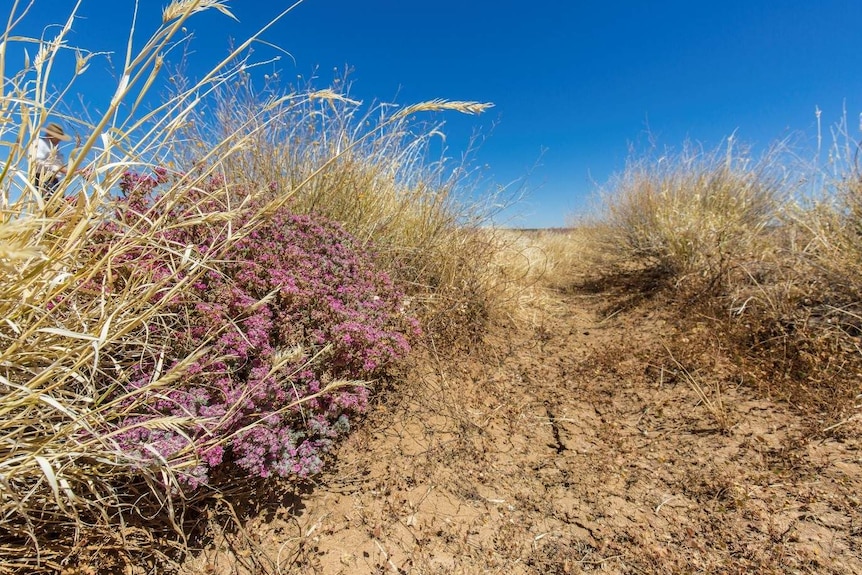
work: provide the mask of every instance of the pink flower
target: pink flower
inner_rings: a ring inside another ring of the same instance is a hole
[[[159,240],[153,248],[123,251],[114,268],[128,274],[146,274],[166,287],[163,293],[188,278],[174,269],[177,245],[211,256],[214,268],[189,282],[167,305],[175,319],[166,369],[199,348],[209,348],[209,355],[194,363],[176,383],[174,389],[147,395],[144,409],[119,421],[121,446],[138,458],[156,463],[152,449],[168,462],[189,456],[189,441],[198,464],[182,476],[189,489],[208,483],[209,471],[229,461],[258,476],[306,477],[320,472],[325,454],[350,427],[350,420],[367,410],[369,391],[366,387],[341,388],[316,396],[333,379],[375,380],[387,367],[410,352],[409,339],[418,333],[418,322],[404,313],[404,297],[387,275],[376,269],[372,252],[362,246],[339,225],[319,217],[294,215],[284,208],[223,252],[214,253],[224,240],[224,226],[169,225],[160,231],[148,229],[151,221],[183,222],[188,216],[181,205],[168,214],[157,200],[159,186],[167,181],[167,172],[156,168],[154,176],[129,173],[120,181],[124,197],[117,203],[117,218],[123,225],[105,224],[93,245],[94,258],[105,255],[117,235],[139,226]],[[183,417],[190,421],[183,434],[147,428],[147,422],[167,415]],[[156,359],[143,359],[133,372],[130,386],[145,390]],[[199,190],[189,190],[188,201],[196,209],[222,209]],[[113,279],[99,278],[93,283],[109,291],[121,289],[124,275],[118,272]],[[276,365],[281,350],[304,350],[285,365]],[[217,191],[226,184],[220,177],[205,184],[203,192]],[[251,212],[233,222],[234,229],[242,228]],[[162,324],[146,326],[150,333],[165,333]]]

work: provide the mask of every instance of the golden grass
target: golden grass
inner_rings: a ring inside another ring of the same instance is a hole
[[[862,184],[851,166],[855,145],[832,154],[833,159],[843,157],[845,169],[829,175],[782,161],[791,155],[770,154],[757,162],[730,147],[710,153],[693,153],[689,147],[678,155],[633,162],[604,189],[604,211],[596,221],[584,227],[600,270],[648,269],[661,274],[673,291],[670,299],[679,309],[681,319],[694,315],[714,318],[717,333],[725,334],[731,339],[720,344],[735,351],[746,378],[776,397],[787,398],[799,407],[831,412],[846,410],[860,390],[858,376],[862,362],[862,348],[858,339],[862,331],[862,231]],[[815,198],[800,199],[799,182],[818,182]],[[805,173],[806,177],[791,180],[790,174]],[[656,286],[643,286],[645,293]]]
[[[455,182],[442,177],[443,165],[425,164],[428,135],[413,136],[409,115],[425,111],[482,112],[484,103],[434,101],[409,107],[386,117],[367,132],[355,118],[355,102],[333,90],[273,94],[231,115],[218,96],[234,85],[248,85],[250,61],[243,55],[253,36],[201,79],[190,83],[150,111],[143,111],[147,93],[157,86],[170,48],[178,39],[185,21],[199,11],[216,10],[230,16],[226,3],[218,0],[176,0],[163,10],[163,22],[135,52],[129,42],[112,101],[103,115],[89,123],[59,112],[76,79],[54,92],[49,87],[63,52],[75,49],[77,75],[85,74],[95,54],[69,46],[66,37],[74,26],[77,4],[55,37],[16,39],[38,47],[35,58],[10,74],[5,59],[16,25],[33,5],[14,2],[0,49],[4,83],[0,103],[0,134],[9,156],[0,173],[0,316],[0,529],[0,572],[57,572],[78,562],[115,560],[118,570],[136,554],[169,560],[158,547],[182,550],[187,540],[186,510],[211,493],[185,494],[176,476],[197,464],[192,445],[170,460],[142,461],[118,447],[114,422],[134,410],[147,394],[168,390],[206,346],[167,370],[162,354],[172,333],[183,321],[167,308],[172,294],[182,292],[226,249],[279,206],[292,201],[298,211],[321,212],[342,220],[352,232],[376,244],[399,281],[411,281],[429,316],[457,331],[463,322],[456,301],[469,321],[486,305],[475,289],[476,258],[490,258],[491,245],[476,233],[477,212],[454,199]],[[88,249],[116,207],[111,196],[123,172],[172,164],[176,172],[156,201],[159,215],[188,204],[187,191],[215,175],[228,176],[226,185],[205,200],[221,203],[221,211],[204,210],[179,222],[161,216],[127,227],[103,253]],[[27,151],[48,118],[56,118],[84,135],[69,155],[71,169],[54,198],[46,199],[30,182]],[[98,281],[119,272],[116,263],[127,254],[144,252],[171,268],[171,278],[162,278],[145,269],[128,277],[119,291],[110,291]],[[207,254],[163,240],[165,226],[194,226],[204,223],[222,231],[218,241]],[[158,366],[142,388],[129,385],[133,365],[151,357]],[[188,422],[183,417],[166,417],[139,424],[182,433]],[[261,206],[242,229],[225,224],[252,204]],[[205,126],[189,140],[192,119]],[[86,165],[90,170],[87,179],[71,172]],[[147,329],[154,324],[164,326],[159,334]]]
[[[491,256],[486,260],[475,260],[471,275],[476,300],[485,302],[485,316],[488,322],[507,325],[541,327],[545,322],[548,314],[561,313],[563,304],[560,294],[568,291],[592,272],[596,262],[590,238],[582,228],[543,230],[522,230],[489,226],[477,231],[473,242],[483,241],[487,246],[487,252]]]
[[[769,158],[755,164],[745,153],[737,152],[729,143],[727,149],[705,152],[686,147],[680,154],[647,161],[632,162],[623,173],[613,180],[604,198],[604,210],[599,239],[608,258],[625,262],[640,261],[661,270],[677,282],[694,280],[715,290],[730,271],[746,263],[760,259],[769,248],[760,241],[770,225],[774,225],[781,209],[783,182],[774,176]]]
[[[449,339],[475,337],[496,304],[489,296],[492,278],[488,271],[496,247],[480,230],[505,198],[469,199],[475,187],[467,166],[453,166],[443,157],[434,156],[435,140],[442,137],[442,124],[414,121],[414,114],[455,111],[472,115],[486,110],[490,104],[436,100],[400,108],[382,104],[363,112],[362,103],[351,99],[346,81],[339,81],[328,89],[312,89],[306,94],[291,87],[283,97],[276,78],[260,90],[242,73],[235,82],[224,83],[214,93],[214,113],[191,115],[181,137],[175,140],[173,154],[188,169],[208,163],[214,146],[231,146],[236,152],[220,161],[220,169],[229,183],[243,189],[268,189],[271,197],[283,197],[289,192],[291,209],[299,213],[316,213],[337,221],[362,242],[373,244],[379,264],[407,289],[428,333]],[[231,144],[248,132],[255,132],[247,144]]]

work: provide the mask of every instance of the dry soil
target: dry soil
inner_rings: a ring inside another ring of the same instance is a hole
[[[631,299],[611,288],[557,294],[524,325],[492,327],[481,350],[451,355],[427,342],[402,380],[382,394],[367,417],[340,447],[325,475],[278,502],[263,492],[232,506],[241,527],[225,513],[214,515],[197,555],[183,566],[183,573],[434,574],[475,573],[525,574],[612,573],[862,573],[862,464],[860,408],[838,421],[821,419],[757,393],[717,344],[710,345],[710,321],[680,320],[675,311],[646,297]]]

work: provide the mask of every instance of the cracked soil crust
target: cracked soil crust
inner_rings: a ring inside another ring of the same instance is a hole
[[[754,393],[715,345],[687,355],[684,362],[671,361],[670,350],[703,336],[708,324],[682,323],[645,301],[607,317],[607,294],[576,293],[559,296],[528,328],[494,327],[482,351],[451,357],[428,348],[392,392],[383,394],[368,416],[339,449],[329,470],[312,486],[281,504],[253,500],[241,512],[239,529],[223,530],[212,520],[206,547],[182,568],[185,573],[442,574],[462,573],[559,574],[590,572],[625,573],[862,573],[862,455],[860,451],[860,422],[853,418],[824,432],[825,424]]]

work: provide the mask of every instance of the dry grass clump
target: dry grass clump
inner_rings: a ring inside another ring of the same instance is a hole
[[[770,249],[762,261],[745,266],[745,274],[736,279],[728,292],[724,308],[729,311],[734,335],[747,351],[743,361],[772,394],[789,399],[797,405],[840,415],[853,410],[861,389],[859,382],[862,371],[862,279],[862,236],[859,231],[862,212],[862,186],[855,164],[858,145],[848,133],[846,119],[835,127],[827,166],[784,166],[787,171],[803,172],[799,182],[808,182],[811,187],[796,195],[797,200],[783,205],[777,224],[766,229],[763,240]]]
[[[612,181],[604,198],[604,215],[596,230],[598,242],[607,259],[629,264],[639,262],[660,271],[679,284],[689,282],[715,293],[731,271],[746,263],[760,259],[771,247],[762,241],[770,226],[774,226],[781,204],[782,181],[774,176],[775,170],[770,158],[757,163],[728,144],[727,149],[710,152],[697,151],[687,145],[679,155],[631,162],[623,173]]]
[[[643,291],[652,293],[657,285],[672,286],[671,301],[679,307],[681,320],[694,315],[714,318],[717,329],[708,337],[731,337],[721,344],[734,352],[749,379],[775,396],[789,399],[800,407],[832,412],[846,410],[860,390],[858,382],[862,367],[862,281],[862,227],[862,185],[852,170],[843,170],[833,177],[809,173],[793,181],[818,181],[817,199],[791,201],[802,194],[793,188],[789,175],[801,172],[799,166],[782,162],[775,153],[756,163],[730,147],[724,153],[696,154],[687,149],[677,156],[634,162],[606,188],[603,218],[583,229],[590,238],[600,262],[595,268],[606,275],[645,269]],[[841,157],[852,158],[852,145]],[[656,273],[665,278],[656,285]]]
[[[806,240],[805,245],[798,246],[799,251],[808,256],[809,274],[816,277],[821,292],[820,303],[825,306],[830,306],[837,322],[857,331],[860,325],[859,308],[862,297],[862,178],[854,173],[841,180],[836,186],[834,195],[821,201],[809,209],[796,212],[795,223],[801,230],[799,235]]]
[[[862,187],[854,175],[830,185],[818,200],[788,206],[782,217],[782,224],[768,239],[775,248],[772,257],[751,270],[745,282],[737,282],[728,295],[728,305],[736,335],[755,360],[751,367],[765,380],[785,380],[783,384],[769,387],[771,391],[800,405],[815,407],[819,410],[842,413],[852,408],[853,398],[862,392],[859,376],[862,370],[862,239],[859,226],[862,203]]]
[[[182,439],[196,423],[196,415],[173,415],[130,423],[134,430],[117,424],[147,410],[152,397],[166,398],[220,333],[207,333],[199,348],[173,362],[165,354],[177,332],[187,327],[188,319],[171,305],[205,274],[217,268],[223,255],[291,200],[301,210],[362,215],[351,231],[368,241],[384,238],[382,251],[402,279],[412,279],[428,300],[472,287],[469,258],[489,244],[471,228],[470,211],[452,209],[451,185],[436,186],[442,168],[422,173],[422,157],[409,145],[395,149],[386,146],[403,140],[407,115],[425,109],[479,112],[484,106],[470,103],[431,102],[390,115],[365,136],[330,128],[320,110],[347,100],[332,93],[276,94],[245,114],[239,124],[209,119],[216,107],[206,97],[221,87],[247,82],[248,60],[240,57],[253,39],[244,43],[206,75],[144,113],[144,104],[189,16],[208,9],[229,13],[223,0],[174,1],[165,9],[163,22],[135,53],[130,42],[111,104],[99,118],[86,122],[63,114],[63,97],[96,56],[68,45],[79,4],[52,38],[17,38],[14,29],[34,3],[14,3],[0,47],[3,89],[0,99],[0,135],[9,153],[0,174],[0,455],[0,572],[56,572],[92,562],[120,572],[144,565],[159,571],[171,561],[164,553],[187,545],[188,524],[212,492],[187,490],[179,479],[199,464],[200,451],[189,441],[166,457],[155,449],[144,455],[123,449],[119,437],[133,430]],[[69,155],[70,173],[50,199],[33,185],[27,155],[32,142],[49,119],[61,120],[69,131],[83,134]],[[126,172],[156,173],[171,166],[149,211],[126,219],[114,195]],[[16,42],[25,42],[36,56],[15,73],[6,70],[7,47]],[[204,227],[213,231],[207,251],[171,240]],[[55,72],[72,52],[77,66],[68,84],[53,92]],[[183,140],[193,119],[222,130],[218,137]],[[310,115],[296,125],[286,121],[293,112]],[[107,229],[117,230],[110,242],[100,244]],[[355,204],[361,192],[369,195],[368,204]],[[392,129],[392,139],[374,139]],[[183,144],[198,151],[183,156]],[[86,165],[88,174],[72,173]],[[149,263],[132,269],[138,259]]]

